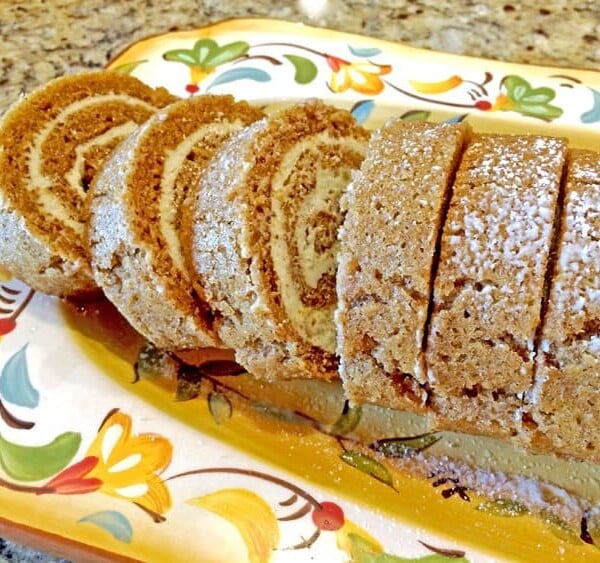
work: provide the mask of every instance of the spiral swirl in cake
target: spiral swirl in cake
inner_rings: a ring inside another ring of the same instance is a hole
[[[40,291],[65,296],[86,294],[96,290],[84,241],[85,227],[84,206],[88,189],[102,163],[117,143],[150,117],[155,111],[176,99],[164,89],[152,89],[131,76],[108,71],[98,71],[58,78],[21,99],[9,109],[0,122],[0,263],[14,275]]]
[[[90,193],[89,245],[95,279],[108,297],[136,329],[158,347],[175,350],[219,345],[218,338],[212,329],[212,319],[209,308],[202,298],[202,290],[194,291],[186,271],[180,241],[180,234],[187,232],[182,227],[182,206],[188,191],[195,192],[202,174],[211,157],[232,133],[264,116],[263,112],[245,102],[235,102],[231,96],[200,96],[174,103],[152,117],[117,148],[98,176]]]
[[[330,379],[338,376],[333,315],[336,303],[335,280],[338,227],[342,219],[339,201],[350,180],[351,171],[358,168],[364,156],[369,133],[355,123],[350,113],[314,100],[284,110],[256,123],[233,137],[212,162],[203,179],[201,196],[191,208],[194,215],[190,261],[218,316],[218,330],[224,344],[236,350],[236,360],[256,376],[269,379],[310,377]]]

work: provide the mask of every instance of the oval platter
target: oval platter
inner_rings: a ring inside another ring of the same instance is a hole
[[[529,561],[600,561],[595,536],[600,534],[583,516],[576,527],[552,513],[534,514],[517,497],[486,499],[456,474],[422,473],[410,464],[426,451],[442,456],[453,445],[451,436],[421,434],[418,419],[398,421],[383,409],[351,409],[344,401],[338,384],[291,383],[266,387],[245,375],[231,375],[231,365],[218,361],[186,378],[173,376],[179,367],[144,343],[108,303],[68,304],[36,292],[4,274],[0,288],[0,534],[63,556],[81,560],[206,561],[358,561],[375,563],[512,560]],[[126,48],[108,66],[181,96],[228,93],[272,109],[313,96],[351,110],[358,121],[373,129],[393,115],[409,120],[468,121],[478,131],[551,134],[569,137],[573,146],[598,149],[600,145],[600,72],[519,65],[420,50],[376,39],[274,20],[232,19],[203,28],[149,37]],[[507,474],[518,465],[535,476],[558,488],[575,465],[581,474],[581,496],[600,503],[600,471],[595,466],[557,462],[497,445],[496,465]],[[368,441],[391,433],[402,442],[402,464],[390,464],[370,448]],[[462,444],[464,460],[478,447],[476,441]]]

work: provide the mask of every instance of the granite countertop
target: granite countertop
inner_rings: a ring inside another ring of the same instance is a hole
[[[600,2],[596,0],[520,0],[389,0],[380,2],[329,0],[281,0],[275,3],[264,0],[208,0],[201,2],[178,0],[163,2],[156,0],[111,1],[107,0],[42,0],[26,1],[0,0],[0,114],[23,91],[27,91],[63,74],[102,66],[124,47],[135,40],[151,34],[196,27],[231,17],[272,17],[363,34],[436,50],[519,62],[600,70]],[[0,556],[14,561],[56,561],[50,557],[0,539]]]
[[[62,74],[101,66],[128,44],[149,34],[196,27],[230,17],[268,16],[374,36],[432,49],[519,62],[600,69],[600,3],[596,0],[551,0],[541,3],[537,0],[514,1],[392,0],[380,2],[329,0],[289,0],[274,2],[263,0],[209,0],[202,2],[174,0],[166,4],[155,0],[121,2],[105,0],[51,0],[22,1],[0,0],[0,113],[23,90],[28,90]]]

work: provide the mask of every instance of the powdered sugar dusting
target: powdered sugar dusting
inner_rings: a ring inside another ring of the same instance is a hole
[[[551,290],[549,308],[549,321],[546,331],[554,333],[554,339],[561,341],[567,340],[573,331],[579,332],[587,320],[600,318],[600,179],[598,162],[594,171],[592,163],[574,158],[571,162],[571,167],[566,188],[564,216],[555,279]]]
[[[558,171],[564,156],[564,143],[558,139],[538,138],[484,137],[474,142],[469,149],[469,153],[484,154],[476,166],[462,171],[449,214],[449,241],[453,247],[449,259],[462,277],[474,280],[492,279],[507,292],[527,290],[539,287],[546,265],[555,204],[558,192]]]

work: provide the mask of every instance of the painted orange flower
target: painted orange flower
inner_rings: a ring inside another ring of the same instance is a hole
[[[392,70],[391,65],[380,65],[365,61],[351,62],[329,55],[326,58],[328,64],[333,72],[329,84],[330,89],[334,92],[339,93],[351,89],[359,93],[370,95],[378,94],[384,89],[384,84],[380,76],[389,74]]]
[[[172,453],[172,445],[165,437],[151,433],[144,433],[136,436],[131,434],[131,417],[115,409],[107,416],[83,459],[67,468],[51,479],[43,488],[48,492],[59,494],[79,494],[98,490],[106,494],[131,501],[154,513],[161,514],[167,511],[171,506],[171,499],[169,491],[159,475],[170,464]]]

